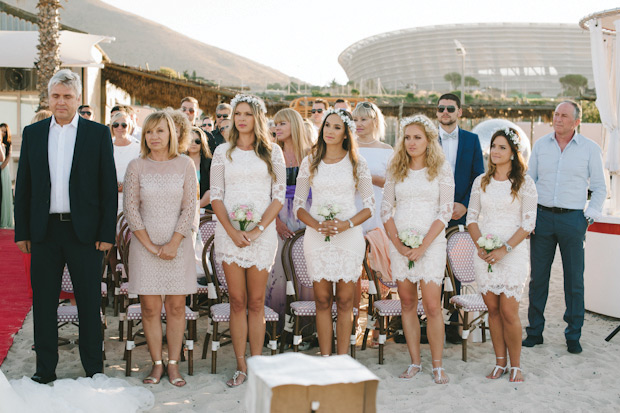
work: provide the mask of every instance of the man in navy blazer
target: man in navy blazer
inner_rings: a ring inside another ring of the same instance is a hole
[[[466,224],[466,215],[472,186],[476,177],[485,172],[481,147],[478,135],[464,130],[458,127],[458,119],[462,114],[461,102],[457,95],[449,93],[442,95],[439,99],[437,107],[437,115],[439,123],[439,139],[446,157],[453,171],[455,182],[454,207],[452,219],[449,223],[449,227]],[[446,339],[453,343],[460,343],[461,339],[456,326],[449,326],[446,331]],[[454,313],[450,321],[458,322],[458,314]],[[456,279],[457,294],[460,289],[460,283]]]
[[[34,336],[37,359],[34,380],[45,384],[56,379],[55,371],[58,360],[57,310],[63,269],[66,263],[71,276],[79,314],[79,347],[82,364],[88,377],[103,371],[100,311],[101,295],[101,276],[103,253],[111,248],[114,242],[118,195],[111,137],[108,127],[79,117],[77,111],[81,98],[81,82],[79,76],[69,70],[61,70],[54,75],[48,84],[49,102],[53,116],[24,128],[15,192],[15,241],[22,252],[31,254],[31,277],[33,293]]]

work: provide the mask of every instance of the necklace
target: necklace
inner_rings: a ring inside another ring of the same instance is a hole
[[[288,167],[292,167],[295,163],[296,162],[296,158],[294,152],[285,152],[283,151],[286,163],[286,164]]]
[[[369,145],[373,144],[378,140],[373,138],[371,141],[367,142],[361,141],[358,137],[358,144],[363,145]]]

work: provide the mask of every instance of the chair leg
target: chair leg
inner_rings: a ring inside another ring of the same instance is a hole
[[[296,315],[295,316],[294,328],[293,347],[293,351],[298,353],[299,349],[299,344],[296,344],[296,339],[300,334],[300,317]]]
[[[206,359],[206,355],[207,355],[209,341],[211,337],[211,333],[213,324],[211,319],[209,316],[208,319],[207,332],[205,333],[205,337],[202,354],[202,359]]]
[[[212,352],[212,365],[211,372],[212,374],[216,374],[217,352],[217,348],[216,342],[219,346],[218,328],[218,324],[217,322],[213,322],[213,338],[212,345],[213,343]]]
[[[467,344],[468,338],[466,339],[462,339],[462,360],[467,363]],[[468,331],[470,327],[469,325],[468,316],[468,312],[464,311],[463,314],[463,331]]]
[[[188,325],[188,335],[190,343],[187,347],[188,347],[188,373],[190,376],[193,375],[193,350],[195,334],[196,324],[196,320],[189,320]]]
[[[482,339],[481,340],[484,344],[486,341],[486,324],[483,318],[483,321],[481,323]]]
[[[355,359],[356,357],[356,335],[357,327],[356,329],[358,317],[354,316],[351,335],[350,341],[352,342],[350,343],[351,349],[351,357]]]
[[[131,376],[131,361],[132,351],[133,337],[132,330],[133,324],[133,320],[128,320],[127,327],[127,335],[126,352],[125,356],[126,360],[126,373],[125,371],[126,376]]]
[[[381,338],[385,335],[385,329],[386,317],[378,315],[380,316],[376,317],[378,318],[379,326],[379,332]],[[378,354],[379,360],[379,364],[383,364],[384,360],[383,350],[384,343],[383,345],[382,341],[380,337],[379,344]]]
[[[277,328],[277,322],[271,322],[272,329],[271,334],[271,338],[272,340],[276,340]],[[272,356],[276,354],[277,352],[277,340],[276,343],[276,347],[271,349],[271,354]]]

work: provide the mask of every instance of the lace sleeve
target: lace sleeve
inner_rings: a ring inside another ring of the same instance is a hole
[[[139,165],[140,159],[134,159],[129,164],[126,171],[123,186],[123,208],[125,219],[127,220],[130,230],[133,232],[144,229],[146,229],[140,214],[140,176]]]
[[[225,184],[225,156],[228,145],[226,144],[221,144],[216,149],[212,159],[210,174],[210,179],[211,201],[218,200],[223,201]]]
[[[303,160],[299,168],[299,172],[296,181],[296,188],[294,197],[293,210],[293,214],[296,218],[297,216],[298,209],[305,208],[309,193],[310,189],[309,173],[310,157],[306,156]]]
[[[362,199],[362,204],[364,209],[369,209],[371,213],[371,216],[375,214],[375,203],[373,186],[372,181],[372,177],[368,165],[365,159],[360,156],[358,160],[357,172],[358,180],[358,187],[357,189]]]
[[[174,231],[186,237],[191,236],[192,229],[195,229],[195,221],[197,210],[196,206],[198,193],[198,186],[197,177],[194,164],[188,157],[185,172],[183,190],[183,198],[181,204],[181,211]]]
[[[535,183],[533,179],[528,175],[525,176],[525,181],[521,189],[522,211],[522,223],[521,227],[527,232],[531,232],[535,229],[537,213],[537,203],[538,197]]]
[[[272,167],[274,172],[276,176],[276,180],[272,182],[272,201],[278,200],[283,206],[286,192],[286,170],[285,163],[282,151],[278,145],[274,144],[272,151]]]
[[[454,204],[455,184],[453,174],[449,165],[448,162],[444,162],[438,178],[439,178],[439,206],[437,219],[444,223],[444,226],[447,226],[452,217]]]
[[[383,223],[387,222],[393,216],[393,212],[396,205],[395,188],[395,183],[394,179],[390,173],[388,173],[384,186],[383,191],[383,197],[381,207],[381,218]]]
[[[467,226],[473,223],[478,223],[478,219],[481,205],[480,204],[481,180],[482,175],[479,175],[474,181],[471,192],[466,221]]]

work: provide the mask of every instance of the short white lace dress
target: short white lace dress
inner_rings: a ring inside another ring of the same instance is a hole
[[[319,208],[329,204],[337,205],[342,209],[335,217],[340,220],[350,219],[359,212],[355,205],[355,194],[359,190],[364,208],[370,209],[371,213],[375,213],[373,185],[369,169],[365,160],[359,156],[357,169],[358,185],[356,189],[352,165],[348,155],[338,162],[333,164],[320,163],[310,183],[310,156],[304,158],[300,167],[294,201],[294,212],[296,217],[300,208],[306,208],[306,202],[310,188],[312,192],[312,204],[309,211],[310,215],[319,222],[325,219],[318,214]],[[356,282],[361,275],[363,259],[365,254],[365,244],[362,227],[358,225],[343,232],[330,237],[330,241],[325,241],[325,237],[314,229],[307,226],[304,239],[304,250],[309,277],[316,283],[323,279],[333,282],[343,281],[348,282]]]
[[[228,214],[241,205],[252,206],[255,211],[262,216],[269,205],[275,200],[284,205],[286,189],[286,174],[284,158],[281,149],[278,145],[272,145],[272,153],[271,158],[273,171],[276,176],[276,180],[272,179],[266,163],[252,150],[246,151],[236,148],[230,153],[231,159],[227,157],[227,152],[230,147],[230,143],[223,143],[217,147],[213,156],[210,174],[211,201],[222,200]],[[248,246],[243,248],[237,247],[227,233],[222,225],[218,222],[215,230],[215,255],[217,262],[234,263],[243,268],[249,268],[254,266],[258,269],[270,271],[274,263],[278,242],[277,234],[274,220],[267,226],[262,234]],[[239,228],[238,223],[233,222],[234,227]]]
[[[176,231],[184,236],[174,259],[164,260],[149,252],[134,236],[131,241],[129,252],[129,293],[144,295],[181,295],[192,294],[197,292],[194,243],[194,235],[197,231],[199,218],[197,208],[197,177],[193,161],[184,154],[167,161],[155,161],[148,158],[137,158],[130,162],[125,175],[124,188],[124,215],[132,232],[144,229],[154,244],[160,246],[169,242]]]
[[[434,222],[439,219],[446,227],[451,218],[453,209],[455,183],[449,163],[444,161],[436,177],[429,181],[426,167],[419,170],[408,169],[407,175],[402,182],[396,182],[392,175],[388,174],[385,186],[381,211],[382,220],[385,224],[392,216],[398,233],[405,230],[413,229],[421,235],[425,236]],[[414,283],[421,281],[441,285],[444,277],[446,262],[446,246],[445,229],[435,238],[422,257],[415,262],[413,268],[408,268],[408,258],[400,254],[392,243],[390,243],[390,255],[392,275],[393,279],[400,281],[408,280]]]
[[[511,184],[510,180],[498,181],[492,178],[484,191],[481,188],[481,175],[474,180],[467,215],[467,225],[478,223],[481,233],[497,235],[504,242],[508,241],[520,227],[529,233],[534,230],[536,222],[538,196],[535,184],[531,177],[525,174],[525,181],[519,191],[518,197],[514,200],[511,194]],[[474,261],[476,280],[479,290],[483,294],[490,292],[496,295],[504,294],[508,297],[512,297],[520,301],[530,269],[529,249],[526,241],[523,241],[496,263],[492,265],[492,272],[488,272],[488,264],[476,255]]]

